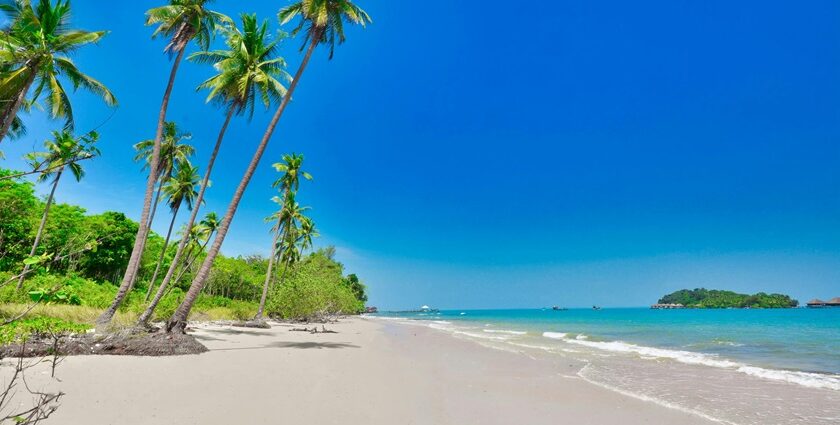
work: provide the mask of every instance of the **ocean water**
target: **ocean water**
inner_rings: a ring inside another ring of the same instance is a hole
[[[585,365],[576,374],[589,382],[627,395],[688,412],[723,423],[738,424],[840,424],[840,309],[716,310],[659,310],[630,308],[626,309],[512,310],[461,310],[432,313],[380,313],[374,316],[428,327],[495,348],[573,358]]]

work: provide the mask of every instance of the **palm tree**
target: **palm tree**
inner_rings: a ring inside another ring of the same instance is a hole
[[[281,205],[281,210],[268,219],[271,220],[276,218],[277,222],[273,229],[274,236],[265,280],[259,308],[254,320],[261,320],[263,314],[274,263],[278,250],[278,242],[284,232],[288,234],[291,226],[297,218],[294,214],[288,214],[296,204],[294,200],[294,194],[298,189],[301,176],[310,181],[313,177],[308,173],[301,170],[303,156],[294,153],[283,155],[283,161],[272,165],[279,172],[283,173],[280,178],[273,183],[273,187],[280,189],[284,196],[283,201],[276,197],[272,199]]]
[[[275,257],[275,261],[279,261],[283,265],[283,269],[280,275],[279,284],[282,285],[288,268],[292,266],[299,261],[304,251],[312,248],[312,238],[319,236],[312,219],[301,214],[298,220],[299,223],[292,222],[287,228],[286,235],[280,240]],[[258,310],[258,315],[256,320],[259,320],[262,310]],[[272,288],[276,282],[272,277]],[[265,287],[264,293],[268,292]],[[262,304],[266,301],[260,300]]]
[[[191,257],[191,253],[188,253],[177,277],[172,280],[171,276],[167,275],[170,279],[166,279],[161,283],[155,296],[145,310],[138,319],[137,323],[138,327],[147,327],[148,322],[160,301],[167,292],[169,288],[170,280],[177,284],[181,278],[191,267],[193,263],[205,249],[207,245],[218,228],[218,218],[216,213],[210,211],[201,222],[197,225],[192,226],[192,230],[183,236],[182,240],[186,240],[191,244],[190,251],[194,248],[196,252]],[[169,270],[173,270],[173,265],[178,265],[174,258]]]
[[[160,108],[150,164],[150,172],[147,180],[143,207],[134,246],[124,275],[118,291],[111,305],[96,321],[102,325],[109,323],[121,303],[133,285],[138,270],[150,227],[149,220],[153,194],[158,173],[160,154],[167,108],[177,72],[187,45],[191,40],[195,40],[201,49],[207,50],[218,26],[231,23],[230,18],[222,14],[210,10],[205,7],[211,0],[170,0],[170,4],[148,10],[146,14],[146,25],[158,25],[152,37],[163,36],[168,37],[169,41],[163,50],[171,56],[174,52],[175,56]]]
[[[200,63],[213,63],[217,73],[199,86],[199,90],[207,88],[210,92],[206,101],[221,105],[226,109],[227,113],[208,163],[207,169],[197,197],[199,204],[203,199],[216,158],[230,121],[234,115],[248,114],[249,118],[253,115],[255,104],[260,101],[267,109],[274,100],[282,98],[286,91],[280,80],[291,80],[285,69],[285,60],[276,56],[280,40],[270,40],[268,34],[268,26],[266,22],[259,24],[255,15],[242,15],[242,31],[235,27],[230,27],[224,31],[228,49],[206,52],[198,52],[190,56],[190,59]],[[163,281],[162,286],[168,285],[186,247],[186,239],[182,239]],[[195,223],[198,211],[194,210],[187,224],[188,229]]]
[[[180,131],[175,122],[165,122],[164,135],[161,143],[157,181],[157,190],[149,218],[149,226],[153,225],[156,210],[161,198],[164,185],[172,176],[174,169],[181,164],[189,162],[189,158],[195,153],[195,149],[191,144],[181,142],[193,138],[190,133]],[[149,139],[136,143],[133,148],[137,151],[134,158],[135,161],[144,161],[143,171],[151,166],[154,144],[154,140]]]
[[[196,194],[196,187],[199,180],[198,169],[188,162],[180,164],[173,177],[170,178],[163,187],[163,191],[168,201],[172,216],[164,243],[158,258],[155,270],[150,281],[145,300],[147,301],[154,287],[171,235],[178,212],[183,203],[186,203],[188,209],[193,211]]]
[[[50,0],[40,0],[34,9],[30,0],[6,0],[0,3],[0,8],[7,16],[10,22],[9,26],[3,30],[3,38],[0,42],[0,61],[3,65],[0,74],[0,142],[5,138],[14,125],[18,132],[22,127],[17,115],[21,107],[38,99],[42,94],[46,94],[46,101],[51,118],[65,118],[65,129],[72,130],[74,122],[72,108],[67,92],[60,82],[60,77],[69,81],[75,89],[82,87],[99,96],[110,106],[116,106],[117,100],[107,87],[79,70],[68,55],[86,44],[95,43],[107,34],[103,31],[92,32],[68,28],[71,10],[69,0],[59,0],[53,5]],[[32,98],[27,102],[27,95],[33,87]]]
[[[52,178],[52,185],[29,257],[34,256],[40,243],[58,184],[66,168],[71,172],[76,181],[80,181],[84,174],[84,170],[78,162],[83,159],[98,155],[99,151],[94,145],[98,138],[98,134],[94,132],[89,133],[76,140],[68,130],[52,132],[54,140],[45,142],[46,151],[33,153],[26,157],[35,165],[39,163],[45,163],[49,165],[39,177],[37,181],[42,182]],[[30,265],[27,261],[18,281],[17,288],[21,290],[25,278],[29,271]]]
[[[308,44],[303,59],[264,134],[220,224],[216,237],[202,264],[192,282],[184,300],[167,323],[166,332],[184,332],[188,315],[208,278],[212,264],[220,249],[242,197],[257,167],[270,139],[298,84],[315,48],[319,44],[329,45],[331,56],[336,42],[341,43],[345,40],[343,29],[344,21],[364,26],[371,21],[369,15],[349,0],[302,0],[278,12],[282,25],[299,16],[300,22],[293,34],[306,30],[304,46]]]

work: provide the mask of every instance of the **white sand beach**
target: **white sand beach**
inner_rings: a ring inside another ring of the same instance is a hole
[[[45,424],[80,424],[268,424],[287,423],[310,424],[603,424],[697,424],[712,423],[702,418],[616,393],[588,383],[574,375],[582,365],[497,350],[422,327],[389,323],[354,317],[326,327],[338,333],[316,334],[290,331],[292,324],[274,324],[270,330],[238,328],[218,325],[194,325],[194,335],[211,350],[206,354],[170,357],[82,356],[68,358],[57,369],[60,389],[67,393],[59,409]],[[29,384],[35,388],[47,381],[47,365],[30,373]]]

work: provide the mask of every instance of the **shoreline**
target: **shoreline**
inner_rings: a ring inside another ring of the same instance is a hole
[[[271,329],[249,329],[211,324],[193,324],[192,334],[210,350],[205,354],[169,357],[91,356],[67,357],[56,371],[61,382],[47,384],[46,365],[37,367],[26,377],[32,387],[58,389],[66,393],[57,412],[45,424],[224,424],[233,423],[270,424],[289,420],[297,423],[438,424],[506,424],[511,423],[556,424],[559,418],[568,423],[597,424],[609,423],[638,424],[658,423],[707,424],[715,422],[687,413],[635,398],[592,384],[576,375],[582,365],[565,359],[493,349],[426,328],[355,317],[325,326],[338,333],[314,334],[288,331],[297,325],[273,323]]]

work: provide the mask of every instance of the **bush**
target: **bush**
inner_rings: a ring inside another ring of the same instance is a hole
[[[33,335],[40,336],[46,336],[52,334],[69,334],[85,332],[89,327],[89,325],[70,322],[61,319],[44,317],[36,317],[32,318],[22,319],[1,327],[0,328],[0,344],[6,344],[24,341]]]
[[[358,300],[352,289],[346,285],[340,267],[333,266],[334,262],[331,258],[317,254],[309,257],[298,265],[292,272],[287,274],[287,280],[282,284],[274,288],[266,304],[266,312],[269,316],[287,319],[307,320],[317,318],[329,314],[357,314],[363,309],[363,302]]]
[[[34,301],[40,301],[46,304],[66,304],[88,306],[98,308],[105,308],[109,306],[116,292],[116,288],[108,283],[101,284],[91,280],[76,276],[66,276],[43,274],[31,277],[24,282],[23,291],[17,291],[14,282],[7,285],[0,290],[0,303],[28,303]],[[8,277],[0,276],[5,281]]]

